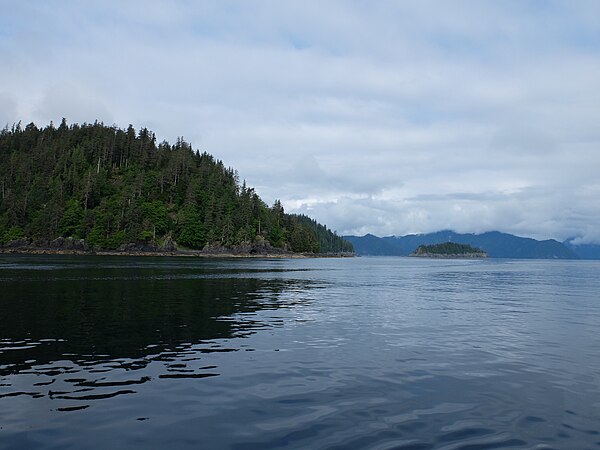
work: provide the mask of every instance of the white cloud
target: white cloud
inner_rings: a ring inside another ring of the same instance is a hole
[[[9,17],[0,18],[0,55],[6,63],[0,71],[0,118],[3,123],[17,121],[94,121],[151,128],[160,139],[173,140],[180,135],[236,168],[268,203],[280,197],[287,209],[307,213],[343,233],[401,234],[451,228],[461,231],[501,230],[530,236],[600,240],[596,231],[600,209],[596,170],[600,165],[600,131],[597,126],[600,115],[600,27],[594,19],[600,12],[598,2],[458,1],[451,4],[440,2],[329,2],[315,6],[301,2],[121,2],[109,1],[91,5],[58,0],[46,3],[24,1],[14,5]]]
[[[0,92],[0,127],[8,126],[12,126],[18,116],[17,111],[17,102],[15,98],[11,95],[7,93]]]

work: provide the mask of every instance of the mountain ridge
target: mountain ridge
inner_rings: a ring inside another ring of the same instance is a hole
[[[587,243],[575,244],[572,242],[576,239],[571,238],[564,241],[563,244],[574,252],[582,259],[596,260],[600,260],[600,244]]]
[[[472,233],[458,233],[451,230],[442,230],[433,233],[413,234],[402,236],[393,236],[379,237],[369,234],[362,236],[344,236],[344,238],[353,244],[355,251],[358,255],[385,256],[407,256],[414,251],[421,245],[430,245],[451,242],[470,245],[483,249],[492,258],[545,259],[576,259],[581,258],[573,249],[554,239],[538,240],[531,238],[518,236],[498,231],[490,231],[478,234]]]

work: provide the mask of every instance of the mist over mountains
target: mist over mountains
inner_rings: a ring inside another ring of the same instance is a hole
[[[530,238],[516,236],[511,234],[494,231],[478,234],[463,234],[448,230],[444,230],[432,233],[401,236],[378,237],[371,234],[363,236],[344,236],[345,239],[353,244],[355,250],[358,255],[389,256],[407,256],[420,246],[450,242],[465,244],[480,248],[493,258],[548,259],[600,259],[600,245],[590,244],[575,245],[571,239],[562,243],[552,239],[542,241]]]
[[[578,257],[582,259],[600,260],[600,244],[585,244],[583,243],[579,244],[575,244],[573,239],[569,239],[562,243],[568,248],[575,252]]]

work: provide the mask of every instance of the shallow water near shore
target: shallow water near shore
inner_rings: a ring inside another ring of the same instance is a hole
[[[271,448],[464,449],[581,449],[600,447],[600,262],[591,261],[499,260],[432,260],[408,258],[293,259],[217,259],[42,255],[0,255],[0,448],[197,448],[266,449]]]

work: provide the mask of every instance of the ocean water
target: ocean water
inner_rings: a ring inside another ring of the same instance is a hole
[[[600,262],[590,261],[502,260],[437,260],[402,258],[296,259],[230,259],[38,256],[0,255],[0,449],[104,449],[108,448],[305,449],[600,449]]]

